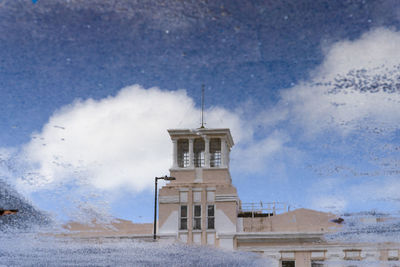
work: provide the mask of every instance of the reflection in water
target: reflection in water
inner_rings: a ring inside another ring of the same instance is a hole
[[[48,225],[52,220],[44,213],[38,210],[32,205],[23,197],[19,193],[12,189],[10,185],[0,179],[0,210],[18,210],[18,213],[0,216],[0,231],[5,231],[26,230],[38,226]]]
[[[30,233],[26,234],[8,235],[2,235],[0,238],[0,266],[112,266],[110,265],[119,266],[268,266],[267,261],[254,254],[248,253],[235,253],[225,252],[205,247],[191,246],[187,246],[176,244],[167,244],[148,242],[141,242],[129,239],[107,239],[103,238],[89,239],[74,239],[53,237]]]
[[[226,252],[206,247],[188,246],[177,244],[167,244],[148,242],[126,238],[73,238],[57,236],[54,233],[60,233],[57,223],[44,213],[35,208],[5,182],[0,180],[0,208],[18,207],[19,213],[0,216],[0,266],[108,266],[112,265],[119,266],[266,266],[267,260],[259,257],[255,254],[250,253]]]
[[[368,212],[348,213],[343,215],[344,221],[342,230],[332,234],[326,235],[327,239],[334,242],[339,242],[350,243],[354,242],[367,243],[387,243],[391,242],[398,243],[400,242],[400,220],[399,216],[382,213],[373,212]]]

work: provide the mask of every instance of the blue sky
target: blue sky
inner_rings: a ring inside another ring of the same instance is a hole
[[[2,0],[0,6],[0,176],[12,184],[40,208],[56,213],[61,217],[97,212],[138,221],[152,221],[153,177],[166,174],[171,163],[171,148],[166,129],[177,127],[199,127],[200,85],[206,84],[206,119],[208,127],[231,127],[236,145],[232,152],[231,173],[242,201],[283,201],[294,207],[305,207],[336,212],[360,211],[373,209],[397,213],[400,188],[399,177],[399,124],[400,4],[396,1],[164,1],[39,0],[35,5],[32,1]]]

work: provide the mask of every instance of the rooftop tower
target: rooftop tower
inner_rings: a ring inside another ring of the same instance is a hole
[[[236,189],[232,184],[229,169],[229,154],[234,143],[229,129],[223,128],[219,129],[200,128],[196,129],[172,129],[168,130],[171,138],[173,147],[172,160],[172,166],[169,174],[177,179],[160,189],[159,196],[159,233],[161,238],[169,238],[173,237],[185,243],[205,244],[233,248],[234,244],[232,236],[237,230],[237,218],[239,203]]]

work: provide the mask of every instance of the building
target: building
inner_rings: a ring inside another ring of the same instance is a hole
[[[162,238],[177,238],[183,242],[190,244],[214,245],[232,249],[235,247],[233,235],[237,232],[238,227],[237,220],[237,213],[240,206],[236,188],[232,184],[229,169],[229,152],[234,143],[229,129],[211,129],[201,128],[197,130],[169,130],[173,145],[173,165],[169,172],[176,180],[161,188],[159,192],[159,233]]]
[[[373,262],[388,263],[392,266],[398,265],[400,244],[387,242],[381,243],[372,243],[330,242],[325,240],[325,235],[340,230],[343,219],[337,217],[333,214],[304,209],[290,211],[281,203],[268,203],[250,204],[241,203],[236,189],[232,184],[229,168],[229,156],[234,143],[229,129],[214,129],[200,128],[198,129],[174,129],[168,130],[173,144],[173,163],[169,174],[177,179],[160,188],[159,195],[159,216],[158,233],[161,240],[177,241],[189,244],[209,245],[227,249],[256,252],[274,260],[277,266],[288,267],[294,266],[298,267],[323,266],[329,262],[343,262],[348,265],[339,264],[339,266],[351,266],[351,262],[367,264]]]

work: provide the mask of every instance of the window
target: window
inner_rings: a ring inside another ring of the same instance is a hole
[[[205,164],[205,143],[203,139],[198,138],[194,140],[194,166],[197,167],[203,167]]]
[[[178,140],[178,166],[182,168],[188,167],[189,165],[189,144],[187,139],[180,139],[182,140]]]
[[[311,262],[311,267],[323,267],[324,265],[322,261],[318,261],[314,260]]]
[[[348,250],[344,251],[345,253],[345,259],[348,260],[360,260],[361,258],[361,250]]]
[[[201,205],[194,205],[194,209],[193,224],[193,230],[201,230]]]
[[[323,267],[324,265],[323,260],[324,262],[325,256],[325,252],[323,251],[312,251],[311,254],[312,261],[311,262],[311,267]]]
[[[391,261],[398,261],[399,259],[399,255],[398,250],[388,250],[388,260]]]
[[[187,230],[187,205],[182,205],[180,211],[180,230]]]
[[[286,260],[282,261],[282,267],[295,267],[295,261],[289,260]]]
[[[295,253],[290,251],[284,251],[286,252],[281,252],[281,260],[282,258],[281,265],[283,267],[295,267],[295,262],[294,257],[295,259]]]
[[[208,205],[207,208],[207,229],[215,229],[215,210],[214,205]]]
[[[218,138],[212,138],[210,141],[210,166],[212,167],[216,167],[221,166],[221,140]]]

